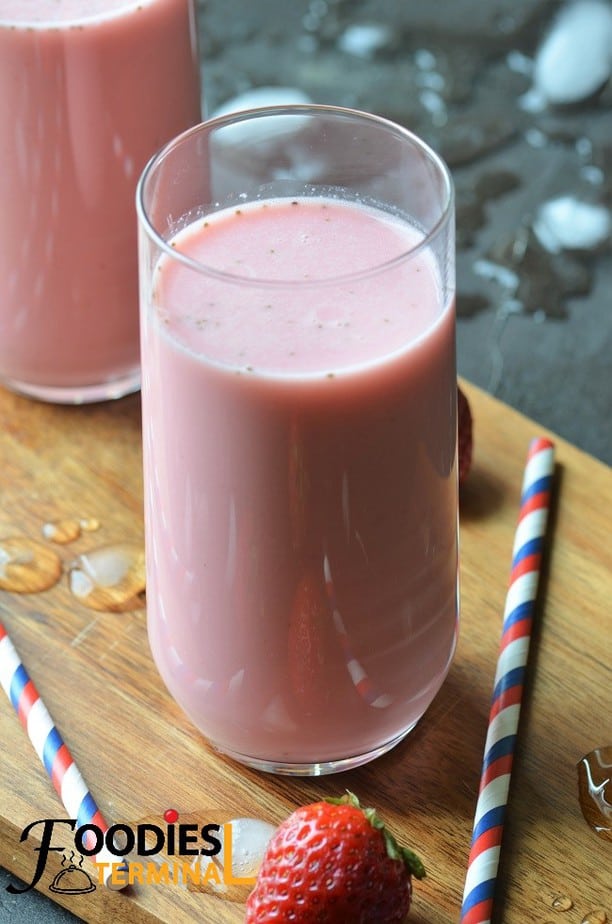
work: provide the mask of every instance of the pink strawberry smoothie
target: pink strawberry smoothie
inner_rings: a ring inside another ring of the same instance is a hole
[[[200,120],[200,89],[192,2],[185,0],[0,0],[0,203],[0,380],[43,397],[100,387],[100,397],[118,381],[139,379],[137,250],[134,196],[138,177],[149,157],[170,137]]]
[[[171,693],[203,733],[222,751],[275,765],[330,762],[383,749],[415,726],[442,684],[454,651],[457,626],[457,522],[454,306],[443,302],[437,264],[414,226],[376,209],[329,198],[256,201],[202,218],[180,231],[171,242],[175,260],[163,253],[154,269],[152,290],[143,307],[143,405],[149,637],[155,661]]]

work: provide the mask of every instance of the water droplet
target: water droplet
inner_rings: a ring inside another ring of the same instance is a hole
[[[81,533],[81,527],[78,521],[69,519],[63,519],[45,523],[42,527],[42,533],[45,539],[60,544],[67,544],[77,539]]]
[[[584,756],[577,765],[578,777],[579,802],[585,819],[597,835],[607,840],[612,840],[612,746],[606,746],[593,750]]]
[[[24,537],[10,537],[0,540],[0,589],[17,593],[37,593],[52,587],[60,578],[62,571],[62,563],[56,552],[40,542]]]
[[[552,907],[557,911],[561,911],[561,912],[570,910],[573,906],[573,900],[569,896],[561,894],[555,897],[552,902]]]
[[[88,517],[86,518],[82,518],[79,522],[80,527],[83,532],[90,532],[97,531],[100,527],[100,523],[98,519],[93,517]]]
[[[391,41],[392,34],[387,26],[379,23],[357,23],[348,26],[338,39],[338,46],[340,50],[354,56],[362,58],[370,58]]]
[[[596,908],[587,913],[580,924],[607,924],[608,918],[606,912],[601,908]]]
[[[101,547],[82,554],[70,564],[68,571],[69,586],[73,594],[85,605],[95,610],[118,612],[142,608],[144,604],[143,595],[145,588],[145,574],[144,551],[141,545],[134,543],[121,543]]]

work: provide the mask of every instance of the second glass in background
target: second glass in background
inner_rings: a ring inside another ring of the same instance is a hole
[[[30,396],[68,403],[117,397],[139,387],[137,244],[134,194],[138,177],[148,159],[164,142],[202,118],[194,0],[38,0],[24,4],[0,0],[0,316],[0,382]]]

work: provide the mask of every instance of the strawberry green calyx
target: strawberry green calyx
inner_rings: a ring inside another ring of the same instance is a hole
[[[349,805],[357,809],[361,810],[373,828],[380,831],[384,840],[388,856],[394,860],[399,860],[404,863],[411,875],[420,880],[425,877],[426,873],[424,865],[416,853],[408,848],[399,845],[396,839],[386,827],[374,808],[363,808],[355,794],[348,790],[342,797],[328,797],[324,801],[334,805]]]

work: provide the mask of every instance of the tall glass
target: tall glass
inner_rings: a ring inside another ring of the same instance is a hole
[[[154,660],[171,694],[215,748],[253,767],[280,773],[319,774],[355,767],[389,750],[415,726],[441,686],[454,653],[457,633],[457,512],[453,190],[449,172],[438,156],[407,130],[373,115],[332,107],[290,106],[244,112],[212,120],[171,141],[146,167],[138,188],[148,629]]]
[[[201,119],[199,70],[193,0],[0,0],[0,382],[15,390],[45,400],[71,403],[116,397],[139,388],[138,293],[137,235],[134,196],[138,178],[150,156],[164,143]]]

